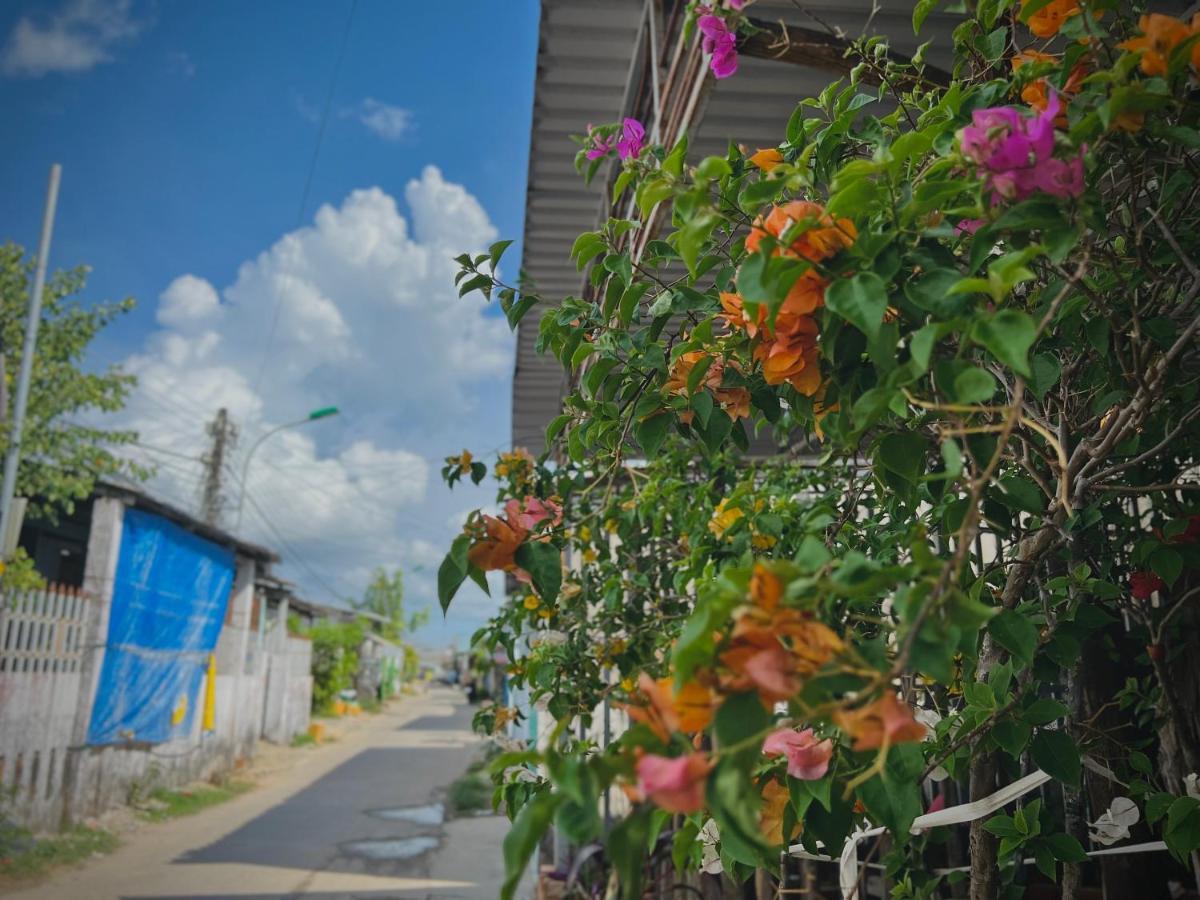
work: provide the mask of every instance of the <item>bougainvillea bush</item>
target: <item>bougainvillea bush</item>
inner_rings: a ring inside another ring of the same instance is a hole
[[[885,864],[896,896],[934,896],[946,882],[968,881],[971,897],[1019,896],[1036,869],[1075,896],[1088,848],[1162,839],[1169,851],[1137,858],[1187,880],[1200,842],[1200,616],[1200,483],[1195,476],[1200,389],[1200,24],[1104,2],[985,0],[953,32],[954,79],[940,88],[915,61],[896,62],[878,36],[849,43],[849,75],[796,107],[775,148],[732,147],[726,156],[689,160],[686,139],[669,148],[648,143],[645,125],[629,119],[582,136],[578,167],[590,178],[611,160],[615,217],[577,239],[572,254],[589,285],[582,297],[550,298],[497,277],[503,242],[486,255],[461,257],[460,289],[489,295],[571,373],[573,389],[540,448],[504,454],[496,465],[500,508],[471,517],[438,574],[443,607],[466,578],[503,570],[518,587],[477,640],[509,652],[510,678],[559,723],[547,742],[500,758],[495,771],[514,826],[506,842],[508,891],[551,823],[577,843],[602,840],[624,895],[637,897],[644,858],[664,827],[673,830],[676,864],[745,878],[757,868],[777,870],[785,844],[838,857],[846,838],[863,827],[885,826],[860,852]],[[1046,788],[970,825],[969,847],[954,849],[945,828],[911,832],[922,812],[985,797],[1038,768],[1054,779]],[[738,6],[693,9],[716,77],[736,77],[736,34],[750,27]],[[604,701],[626,708],[632,726],[605,748],[581,737]],[[487,468],[467,455],[447,458],[446,479],[486,478]],[[630,811],[609,826],[597,798],[623,791]],[[1137,864],[1104,865],[1109,896]],[[501,728],[518,713],[489,706],[479,724]],[[913,17],[916,30],[937,2],[921,0]]]

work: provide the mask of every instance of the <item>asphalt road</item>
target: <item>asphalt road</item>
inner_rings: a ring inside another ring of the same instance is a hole
[[[86,897],[119,900],[234,900],[450,897],[473,898],[495,897],[503,874],[500,843],[507,829],[506,819],[491,816],[443,821],[444,791],[465,770],[478,750],[477,739],[469,732],[472,710],[455,690],[435,689],[364,722],[363,726],[336,743],[309,752],[295,751],[296,764],[287,764],[253,791],[191,817],[141,828],[113,855],[60,875],[36,888],[13,895],[28,900]]]

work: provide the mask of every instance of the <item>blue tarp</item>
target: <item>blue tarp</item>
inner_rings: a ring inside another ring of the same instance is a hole
[[[154,514],[129,508],[125,510],[105,654],[88,733],[89,744],[109,744],[130,741],[163,742],[189,733],[208,657],[215,647],[226,612],[234,576],[234,554]]]

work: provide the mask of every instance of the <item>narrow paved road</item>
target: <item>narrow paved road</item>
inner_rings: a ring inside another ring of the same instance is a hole
[[[197,815],[140,829],[116,853],[12,896],[29,900],[76,898],[124,900],[266,900],[270,898],[495,898],[504,873],[500,845],[508,823],[492,816],[442,821],[443,790],[465,770],[479,747],[469,729],[472,711],[456,690],[434,689],[424,696],[410,699],[375,717],[334,745],[287,756],[288,766],[264,778],[258,789]]]

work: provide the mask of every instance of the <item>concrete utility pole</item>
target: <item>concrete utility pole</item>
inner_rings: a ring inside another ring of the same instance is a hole
[[[225,499],[222,494],[222,479],[227,456],[237,439],[237,428],[230,422],[226,408],[220,408],[214,420],[206,426],[206,431],[212,438],[211,448],[203,458],[206,468],[202,489],[201,504],[201,518],[209,525],[218,526],[221,512],[225,504]]]
[[[0,547],[8,543],[9,532],[17,526],[12,520],[22,433],[26,411],[38,330],[40,322],[42,300],[62,166],[56,163],[51,165],[38,255],[24,338],[24,344],[16,386],[16,392],[12,423],[4,466],[3,483],[0,489]]]

